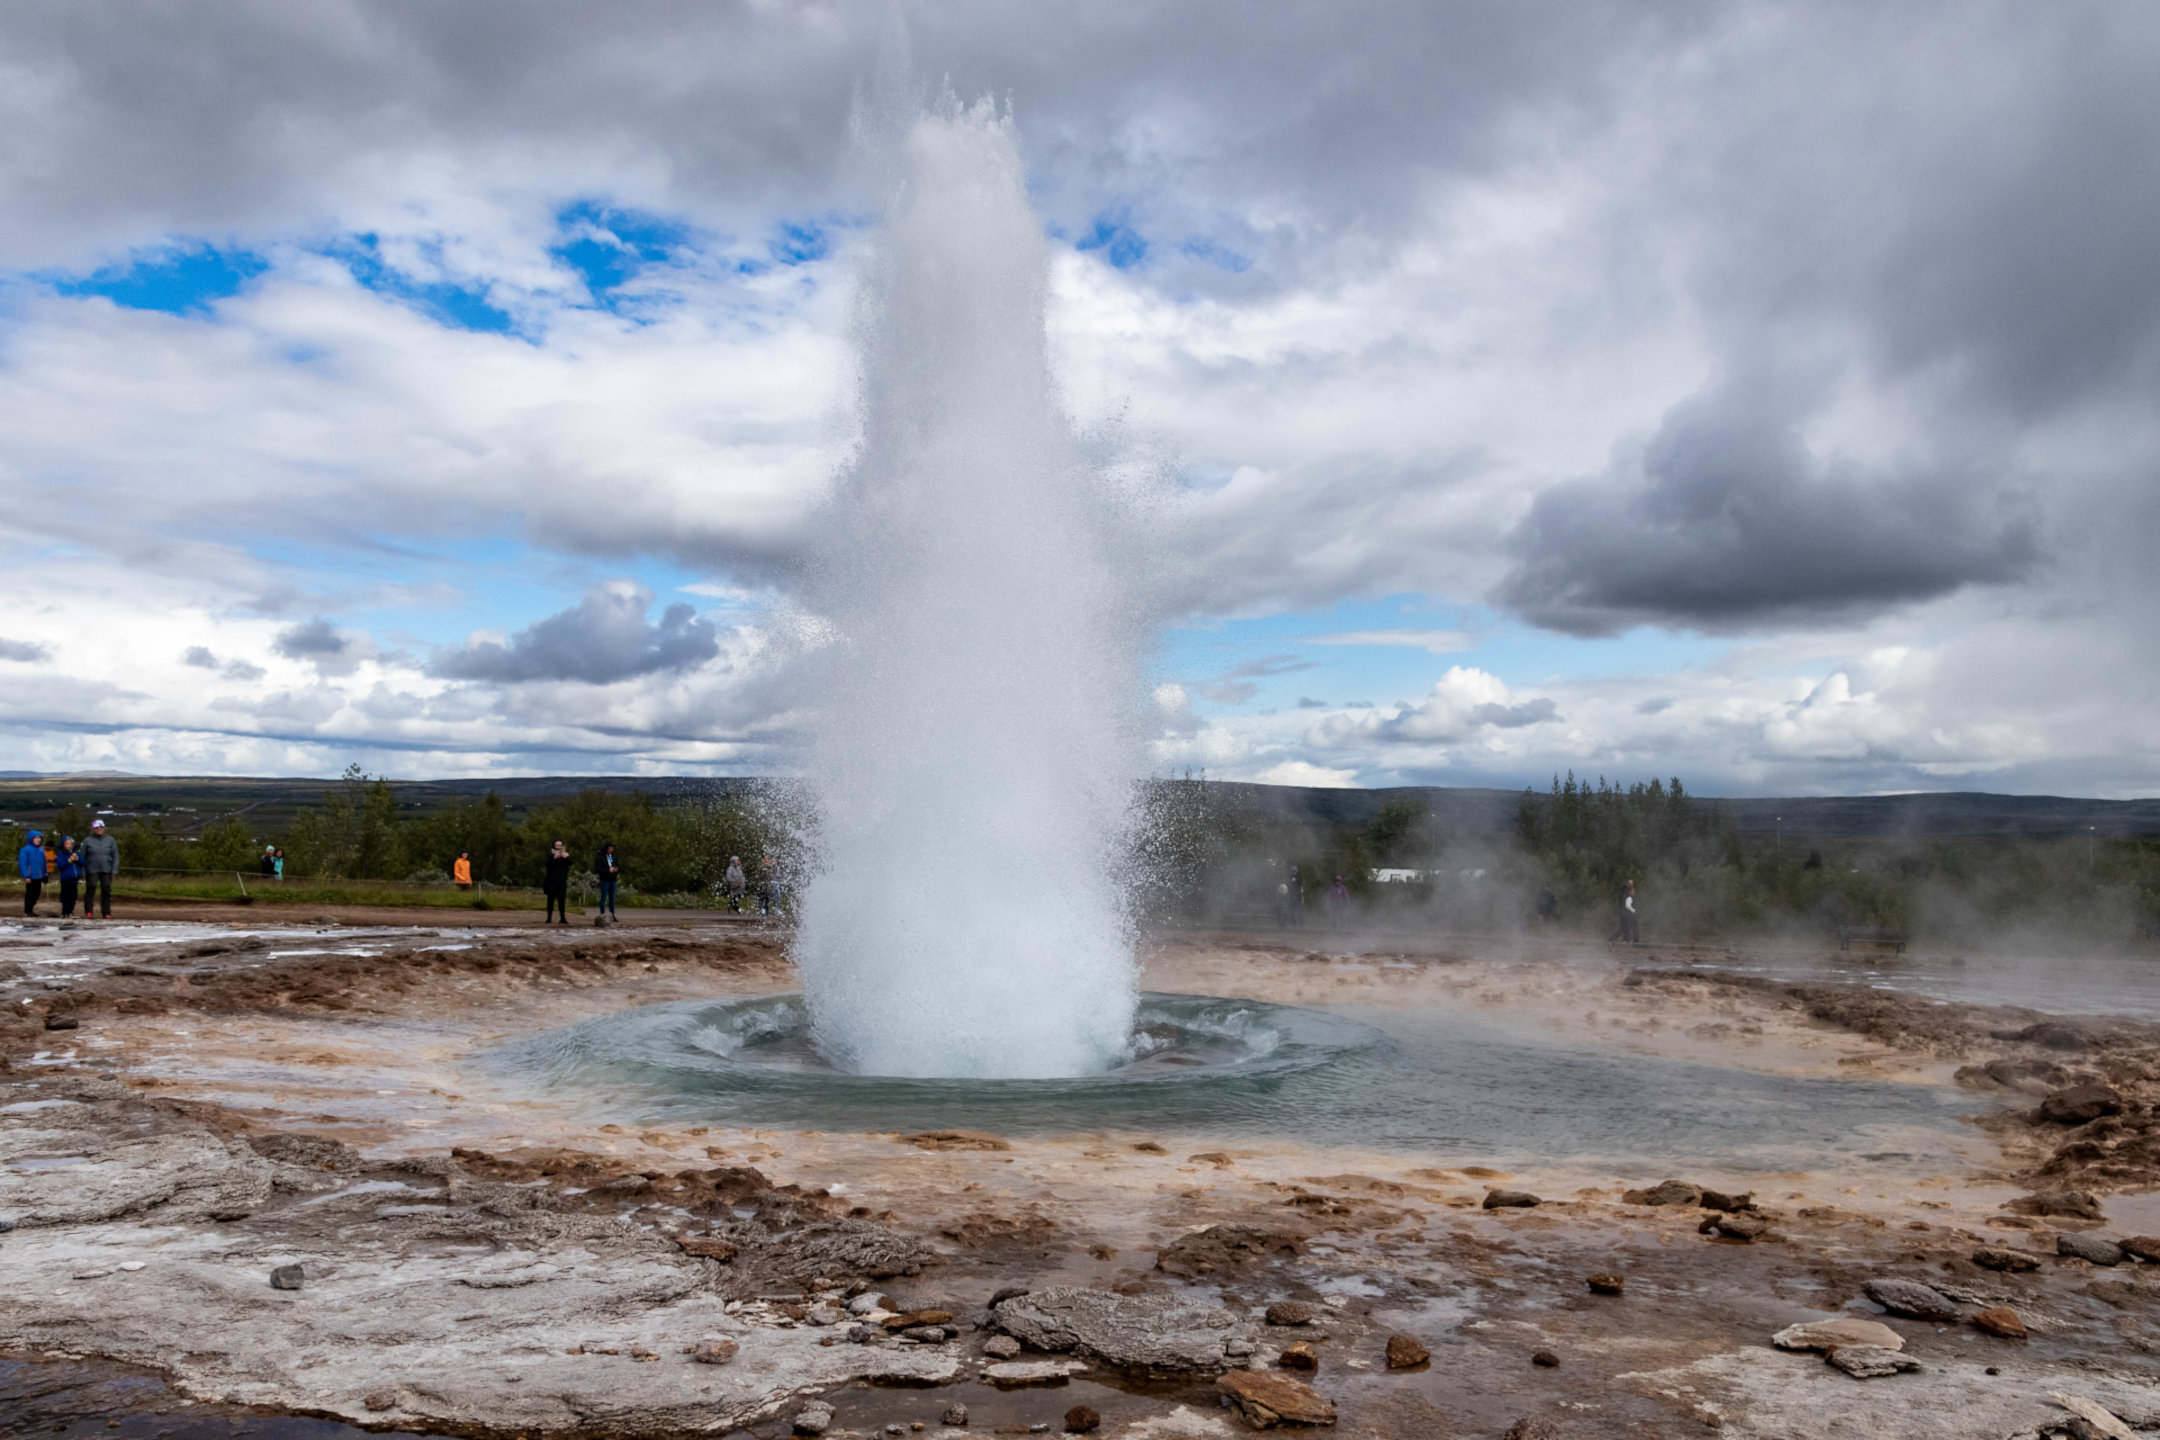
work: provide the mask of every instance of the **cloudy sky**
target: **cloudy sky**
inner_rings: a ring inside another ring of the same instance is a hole
[[[2125,796],[2160,787],[2160,6],[2121,3],[1534,3],[943,0],[902,7],[918,76],[1010,100],[1051,251],[1051,344],[1068,410],[1109,462],[1158,477],[1166,585],[1147,718],[1156,772],[1342,784],[1541,782],[1554,771],[1673,775],[1728,795],[1953,787]],[[885,4],[17,1],[0,19],[0,770],[293,773],[761,773],[799,764],[805,701],[782,642],[809,520],[849,450],[853,303],[877,221],[849,122],[892,24]]]

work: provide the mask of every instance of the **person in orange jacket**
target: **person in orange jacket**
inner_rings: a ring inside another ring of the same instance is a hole
[[[472,889],[471,865],[468,852],[461,851],[453,866],[453,880],[459,889]]]

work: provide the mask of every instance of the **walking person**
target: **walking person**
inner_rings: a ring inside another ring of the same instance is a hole
[[[80,882],[83,874],[80,852],[76,840],[71,836],[62,838],[58,852],[57,875],[59,883],[62,919],[71,918],[74,914]]]
[[[543,924],[554,922],[559,912],[561,923],[567,925],[567,891],[571,860],[565,841],[555,840],[545,861],[543,889],[548,908]]]
[[[747,884],[746,876],[739,856],[731,855],[724,879],[725,892],[728,898],[728,910],[740,913]]]
[[[454,862],[452,874],[455,887],[462,890],[473,889],[473,884],[469,852],[461,851]]]
[[[598,912],[596,916],[596,925],[617,919],[615,903],[621,868],[615,845],[611,842],[605,842],[596,858],[594,870],[599,883]]]
[[[42,832],[32,830],[18,853],[18,870],[24,886],[23,912],[25,916],[34,915],[48,871],[46,852],[42,844]]]
[[[1639,919],[1636,902],[1635,883],[1630,879],[1625,882],[1619,905],[1619,927],[1612,939],[1622,943],[1640,944]]]
[[[109,835],[102,819],[96,819],[92,822],[90,835],[83,841],[80,849],[84,874],[82,905],[84,918],[90,918],[94,905],[101,918],[110,918],[112,886],[119,867],[119,851],[116,839]]]

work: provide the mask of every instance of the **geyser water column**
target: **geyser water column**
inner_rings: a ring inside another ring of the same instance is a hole
[[[1059,406],[1047,358],[1043,316],[1048,259],[1041,224],[1028,202],[1010,118],[950,101],[914,120],[897,143],[878,256],[862,318],[862,447],[837,488],[812,581],[815,607],[832,625],[813,774],[821,805],[820,865],[805,887],[797,950],[816,1047],[842,1070],[898,1076],[1047,1077],[1087,1074],[1120,1062],[1128,1050],[1136,998],[1130,930],[1114,872],[1135,773],[1124,737],[1138,675],[1131,586],[1120,582],[1115,514]]]

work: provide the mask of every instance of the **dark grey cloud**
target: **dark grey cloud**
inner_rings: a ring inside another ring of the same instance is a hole
[[[198,645],[189,647],[184,653],[183,662],[187,666],[215,670],[220,663],[214,654],[206,647]]]
[[[288,658],[312,661],[330,659],[347,654],[352,645],[351,639],[322,618],[318,617],[280,630],[273,643],[273,650]],[[197,664],[191,650],[188,663]]]
[[[2029,572],[2039,554],[2035,522],[2023,497],[1994,477],[1963,471],[1886,474],[1811,454],[1772,385],[1734,384],[1713,387],[1674,408],[1650,443],[1608,473],[1545,488],[1509,540],[1517,561],[1496,598],[1540,625],[1577,634],[1607,634],[1644,622],[1728,632],[1808,616],[1844,616],[1939,596],[1966,585],[2014,580]]]
[[[0,638],[0,660],[29,663],[49,658],[50,648],[40,643]]]
[[[616,584],[596,587],[575,606],[536,623],[504,643],[483,641],[437,653],[429,671],[446,678],[507,683],[556,680],[603,684],[657,672],[690,669],[719,654],[719,637],[710,621],[698,616],[690,604],[669,605],[656,625],[645,619],[655,597],[647,587]]]

